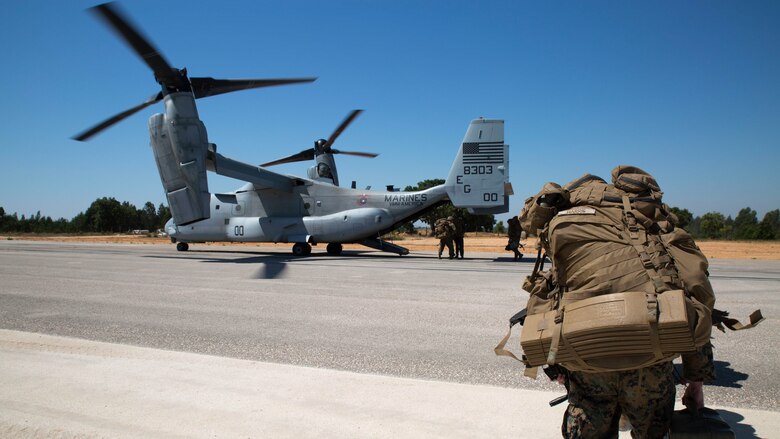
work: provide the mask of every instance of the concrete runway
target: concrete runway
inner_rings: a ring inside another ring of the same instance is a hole
[[[516,264],[507,254],[471,254],[467,260],[439,260],[427,252],[400,257],[377,252],[347,252],[339,257],[329,257],[318,247],[310,257],[295,259],[285,249],[192,246],[188,253],[176,252],[173,246],[139,245],[88,245],[65,243],[2,241],[0,245],[0,329],[20,331],[231,358],[441,382],[563,392],[562,388],[541,378],[535,381],[524,378],[518,362],[494,356],[492,349],[505,332],[508,317],[524,306],[528,294],[519,287],[533,265],[530,258]],[[769,318],[754,330],[714,335],[719,382],[704,389],[708,405],[780,412],[777,341],[780,282],[780,261],[748,261],[716,260],[711,263],[711,278],[719,301],[716,306],[743,320],[757,307]]]

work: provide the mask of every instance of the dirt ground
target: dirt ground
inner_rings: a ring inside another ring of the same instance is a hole
[[[713,241],[701,240],[696,242],[709,259],[737,259],[780,260],[780,241]],[[0,239],[9,240],[55,241],[66,242],[107,243],[149,244],[163,244],[171,242],[167,237],[153,237],[133,235],[96,235],[84,236],[31,235],[3,235]],[[507,237],[488,234],[468,234],[464,240],[465,252],[503,252],[507,241]],[[412,236],[404,236],[400,239],[389,241],[413,251],[436,251],[438,247],[438,240],[430,237]],[[247,243],[208,243],[193,245],[220,246],[238,246],[247,247],[270,246],[288,248],[291,244]],[[529,256],[535,253],[534,247],[536,243],[536,238],[530,238],[523,242],[526,249],[522,252]],[[364,249],[364,247],[357,245],[346,245],[346,249]]]

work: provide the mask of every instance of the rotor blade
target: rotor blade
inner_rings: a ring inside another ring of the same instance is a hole
[[[289,163],[302,161],[306,161],[314,159],[315,153],[314,149],[311,148],[289,156],[284,158],[269,162],[260,165],[258,166],[264,167],[276,165],[285,163]]]
[[[313,82],[318,78],[262,79],[230,80],[224,79],[216,79],[209,77],[194,77],[190,79],[192,90],[196,98],[201,98],[241,90],[272,86]]]
[[[165,83],[167,79],[176,78],[172,68],[159,51],[130,24],[129,20],[120,13],[118,7],[113,3],[105,3],[89,9],[100,18],[104,20],[138,55],[153,71],[157,79]]]
[[[80,141],[85,141],[94,135],[116,123],[146,107],[162,100],[162,91],[149,98],[144,102],[132,108],[118,114],[77,135],[72,139]]]
[[[363,157],[370,158],[374,158],[378,156],[380,154],[374,153],[363,152],[349,151],[345,151],[341,150],[331,149],[330,153],[335,154],[343,154]]]
[[[363,110],[357,109],[359,110],[353,110],[347,117],[331,135],[323,147],[323,149],[327,152],[340,134],[346,129],[349,125]]]

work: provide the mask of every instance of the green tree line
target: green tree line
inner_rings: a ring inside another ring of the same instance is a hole
[[[670,209],[678,217],[678,225],[690,233],[694,238],[705,239],[738,240],[775,240],[780,239],[780,208],[767,212],[759,222],[757,212],[749,207],[742,208],[735,218],[716,212],[711,212],[695,217],[686,209],[674,208]]]
[[[169,208],[162,204],[156,207],[152,202],[146,202],[141,209],[128,202],[120,202],[110,197],[95,199],[87,209],[69,220],[63,218],[53,219],[49,216],[42,216],[40,211],[28,217],[14,213],[9,215],[0,206],[0,233],[119,233],[142,229],[153,231],[162,228],[171,217]],[[767,212],[759,222],[756,211],[748,207],[741,209],[735,218],[716,212],[711,212],[696,217],[685,208],[672,207],[671,211],[678,217],[678,226],[683,228],[697,239],[744,240],[780,240],[780,208]],[[496,223],[493,215],[472,215],[462,209],[454,208],[451,203],[445,203],[422,214],[418,219],[430,227],[435,223],[436,219],[453,215],[458,210],[462,214],[468,231],[494,231],[502,234],[505,230],[503,222]],[[441,179],[420,181],[416,186],[406,186],[405,191],[421,190],[443,183]],[[413,231],[413,225],[411,221],[400,228],[407,231]]]
[[[673,207],[669,209],[677,218],[676,225],[686,230],[696,239],[735,240],[780,240],[780,209],[776,209],[766,213],[760,222],[758,216],[756,211],[748,207],[741,209],[735,219],[717,212],[711,212],[695,217],[688,209]],[[493,229],[501,234],[505,229],[501,221]]]
[[[119,233],[142,229],[152,231],[163,228],[165,224],[171,216],[168,207],[161,204],[157,207],[151,202],[146,202],[142,208],[137,208],[129,202],[120,202],[113,198],[104,197],[95,200],[85,211],[80,213],[70,220],[62,218],[55,220],[48,216],[42,216],[40,211],[29,217],[15,213],[10,215],[0,206],[0,232],[7,233]]]

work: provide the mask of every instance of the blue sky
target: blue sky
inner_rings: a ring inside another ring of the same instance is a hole
[[[338,156],[342,184],[403,187],[428,178],[445,178],[469,121],[480,116],[505,119],[513,189],[509,215],[518,213],[524,199],[550,180],[564,184],[587,172],[607,178],[615,164],[633,164],[655,174],[670,205],[686,208],[698,216],[714,210],[732,216],[748,205],[762,215],[780,204],[780,1],[531,2],[513,1],[279,1],[201,2],[138,0],[120,5],[174,66],[187,67],[190,75],[223,78],[319,77],[316,83],[232,93],[198,101],[201,118],[222,154],[251,163],[263,163],[310,147],[315,139],[327,136],[354,107],[366,110],[338,140],[335,148],[379,152],[377,159]],[[149,107],[83,144],[69,138],[109,116],[137,104],[158,91],[150,70],[86,9],[95,2],[70,1],[5,0],[0,18],[0,141],[3,167],[0,176],[0,205],[8,212],[71,218],[99,197],[109,196],[138,205],[165,200],[148,142],[147,119],[162,106]],[[242,183],[209,174],[212,192],[233,190]],[[282,173],[305,175],[308,162],[275,167]]]

